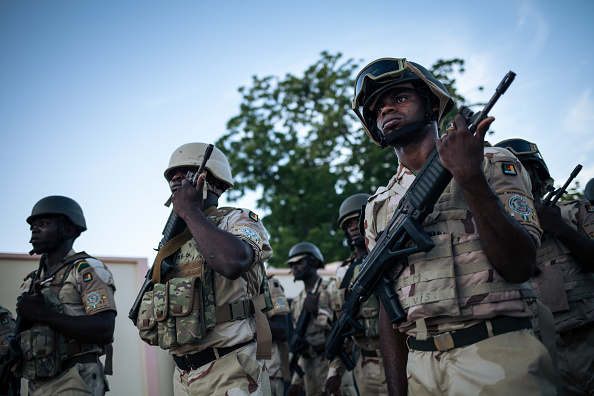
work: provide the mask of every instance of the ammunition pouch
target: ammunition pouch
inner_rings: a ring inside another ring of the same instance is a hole
[[[29,330],[24,331],[19,334],[19,343],[22,353],[21,377],[29,380],[48,379],[60,373],[61,369],[60,335],[56,332],[47,326],[35,326]]]

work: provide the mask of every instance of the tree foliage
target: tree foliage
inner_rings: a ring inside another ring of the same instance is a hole
[[[288,74],[283,78],[272,76],[263,77],[253,76],[251,86],[237,89],[242,96],[238,115],[228,120],[227,131],[216,143],[228,156],[234,175],[235,187],[228,192],[231,201],[242,197],[246,191],[262,191],[256,205],[267,214],[262,219],[270,234],[271,244],[275,252],[269,263],[273,267],[283,267],[290,248],[298,242],[308,241],[317,245],[325,256],[326,263],[345,259],[350,253],[343,243],[344,235],[337,225],[339,207],[343,200],[353,194],[363,192],[373,194],[378,187],[387,183],[397,169],[397,157],[392,149],[382,150],[367,137],[351,108],[354,81],[359,65],[352,59],[343,59],[342,55],[322,52],[318,61],[304,71],[302,77]],[[462,74],[464,61],[459,59],[437,61],[432,70],[444,83],[457,102],[466,103],[456,92],[452,75],[455,69]]]

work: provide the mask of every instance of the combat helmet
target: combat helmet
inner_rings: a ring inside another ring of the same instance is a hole
[[[594,178],[590,179],[586,185],[584,192],[584,199],[589,201],[594,204]]]
[[[310,255],[314,257],[318,262],[318,268],[323,268],[324,264],[324,259],[322,254],[317,246],[312,243],[308,242],[301,242],[296,244],[290,249],[288,257],[286,264],[289,264],[298,261],[305,256]]]
[[[355,194],[345,199],[342,203],[340,207],[339,212],[338,223],[340,228],[342,228],[345,221],[351,218],[359,216],[362,208],[366,204],[368,199],[371,195],[364,193],[358,193],[360,194]]]
[[[424,67],[414,62],[409,62],[404,58],[381,58],[365,66],[356,78],[354,96],[352,107],[362,124],[364,129],[372,141],[383,148],[387,146],[396,138],[410,132],[424,128],[426,124],[437,121],[439,127],[444,117],[454,106],[453,100],[444,85],[439,81]],[[400,128],[390,135],[387,140],[377,127],[375,115],[373,111],[377,101],[384,92],[397,86],[417,90],[425,102],[426,109],[425,120]],[[439,99],[439,109],[438,114],[434,114],[431,105],[431,96]]]
[[[30,225],[38,217],[46,215],[62,215],[68,218],[78,229],[80,233],[87,229],[84,215],[82,209],[78,203],[72,199],[64,196],[48,196],[38,201],[34,206],[30,215],[26,220]]]
[[[547,166],[536,144],[520,138],[514,138],[512,139],[508,139],[495,144],[495,147],[498,147],[506,149],[513,153],[522,163],[529,162],[537,171],[537,182],[541,185],[532,187],[538,189],[542,198],[547,191],[545,186],[549,185],[553,186],[554,182],[551,176]]]
[[[200,167],[208,144],[202,143],[187,143],[177,148],[172,154],[167,168],[164,173],[165,178],[169,181],[173,175],[171,171],[177,168],[184,167]],[[214,177],[226,185],[225,190],[233,186],[233,182],[231,168],[227,158],[223,152],[215,146],[205,167]]]

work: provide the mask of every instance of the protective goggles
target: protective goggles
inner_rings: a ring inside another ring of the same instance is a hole
[[[515,155],[519,157],[532,156],[537,158],[542,159],[541,155],[536,144],[522,139],[508,139],[496,144],[496,147],[504,148],[510,151]]]
[[[357,76],[355,82],[355,88],[353,104],[353,109],[364,104],[363,102],[368,94],[370,84],[368,84],[369,80],[377,82],[384,80],[396,78],[402,75],[405,72],[406,58],[381,58],[367,65]]]

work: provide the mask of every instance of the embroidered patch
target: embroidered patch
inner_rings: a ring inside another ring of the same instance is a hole
[[[517,172],[515,166],[512,164],[502,164],[502,169],[504,174],[509,175],[517,175]]]
[[[594,206],[592,205],[586,205],[585,207],[587,212],[594,212]]]
[[[257,214],[251,211],[249,213],[249,217],[253,220],[257,222],[259,221],[259,218]]]
[[[80,261],[77,266],[77,272],[81,272],[84,269],[90,267],[90,266],[87,261],[82,260],[84,261]]]
[[[519,214],[522,215],[526,216],[531,214],[531,211],[528,202],[522,197],[518,195],[513,195],[509,200],[509,205],[510,209]]]
[[[263,241],[261,235],[257,231],[250,227],[246,225],[237,225],[232,229],[232,234],[235,235],[242,236],[248,239],[257,245],[261,249],[263,245]]]
[[[87,282],[92,280],[93,279],[91,274],[89,273],[84,273],[82,277],[84,282]]]
[[[84,298],[85,304],[85,309],[87,314],[91,314],[97,311],[105,309],[111,307],[104,287],[100,287],[102,288],[97,288],[90,291],[86,294],[86,298]]]
[[[285,297],[281,296],[279,296],[276,298],[275,305],[275,310],[285,310],[286,308],[286,301]]]
[[[3,317],[1,320],[1,324],[3,325],[7,325],[9,323],[9,319],[7,317]]]

